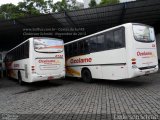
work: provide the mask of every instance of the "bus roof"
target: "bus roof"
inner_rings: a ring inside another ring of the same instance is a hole
[[[139,23],[127,23],[123,24],[113,27],[107,29],[94,33],[90,35],[88,35],[84,37],[79,38],[79,39],[74,40],[70,42],[65,43],[65,45],[67,45],[71,43],[79,41],[89,37],[91,37],[98,34],[108,31],[114,29],[127,25],[132,24],[141,24]]]

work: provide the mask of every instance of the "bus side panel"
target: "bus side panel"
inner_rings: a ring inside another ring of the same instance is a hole
[[[8,69],[7,72],[7,76],[11,78],[18,79],[18,73],[17,75],[18,71],[19,70]]]
[[[103,79],[118,80],[127,78],[128,77],[127,66],[125,65],[107,65],[109,66],[105,65],[107,66],[102,66],[103,76],[102,80]]]
[[[130,78],[134,77],[133,74],[132,67],[132,63],[131,59],[135,57],[132,56],[136,53],[134,52],[135,44],[133,42],[133,37],[132,24],[130,24],[130,25],[125,27],[125,31],[126,45],[126,50],[127,54],[126,58],[127,58],[128,72],[128,78]]]
[[[24,59],[26,60],[20,61],[21,69],[20,71],[21,75],[23,81],[27,82],[31,82],[29,78],[30,78],[29,69],[29,59]]]
[[[101,66],[82,66],[80,67],[68,67],[66,68],[67,76],[74,77],[81,77],[82,68],[83,69],[89,69],[91,73],[92,77],[93,78],[102,79],[103,77],[102,78],[102,73]]]
[[[28,82],[29,82],[29,78],[28,67],[28,59],[23,59],[25,60],[20,60],[10,63],[10,67],[8,67],[7,73],[9,77],[13,78],[18,80],[18,72],[20,72],[21,76],[23,81]]]
[[[91,72],[92,76],[92,78],[98,79],[102,79],[103,78],[102,75],[102,67],[100,66],[90,66],[88,67]]]
[[[22,79],[22,81],[29,82],[29,77],[28,68],[29,62],[28,64],[29,59],[22,59],[24,60],[19,60],[12,63],[12,71],[11,69],[9,73],[10,75],[9,76],[15,79],[18,79],[18,72],[20,72]]]
[[[81,77],[81,68],[83,67],[66,67],[66,75],[70,77]]]
[[[119,48],[121,49],[117,49],[104,51],[94,53],[90,53],[90,54],[73,57],[67,59],[67,77],[68,75],[70,76],[77,77],[81,76],[81,71],[83,68],[87,68],[90,70],[92,77],[92,78],[107,79],[121,79],[126,78],[128,77],[128,73],[126,69],[127,69],[126,56],[126,49],[124,48]],[[121,72],[117,72],[117,70],[119,71]],[[112,75],[113,74],[115,75]]]

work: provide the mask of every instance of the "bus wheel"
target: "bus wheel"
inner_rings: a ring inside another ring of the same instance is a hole
[[[18,81],[19,85],[23,85],[22,76],[21,78],[21,74],[22,73],[18,72]]]
[[[88,69],[84,69],[83,71],[82,69],[82,78],[84,82],[89,83],[93,82],[91,73]]]

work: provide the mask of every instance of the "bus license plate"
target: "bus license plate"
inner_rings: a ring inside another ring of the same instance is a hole
[[[150,74],[150,71],[146,71],[145,74]]]
[[[47,80],[53,80],[55,78],[51,76],[47,78],[49,79]]]

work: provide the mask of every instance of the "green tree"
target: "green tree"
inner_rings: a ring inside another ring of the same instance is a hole
[[[68,6],[66,0],[64,0],[56,2],[53,6],[53,12],[61,12],[67,10],[68,10]]]
[[[89,6],[90,8],[98,6],[97,5],[97,4],[95,0],[91,0],[89,4]]]
[[[21,17],[25,15],[22,11],[20,11],[16,5],[12,4],[4,4],[0,6],[0,19],[14,19],[18,17]]]
[[[47,0],[49,1],[43,0],[23,0],[23,2],[19,2],[18,5],[18,6],[20,10],[25,12],[29,14],[38,14],[42,13],[43,14],[48,13],[53,5],[53,0]]]
[[[40,14],[40,11],[35,8],[33,4],[35,4],[33,2],[29,3],[28,3],[24,1],[25,2],[19,2],[17,7],[18,7],[19,10],[23,12],[27,15],[35,15]]]
[[[58,2],[54,4],[53,5],[53,0],[24,0],[21,2],[19,2],[17,6],[13,4],[5,4],[0,6],[0,19],[14,19],[26,16],[35,15],[44,14],[52,12],[58,12],[72,10],[79,9],[76,5],[76,0],[63,0]]]
[[[79,6],[76,5],[77,1],[75,0],[71,0],[67,1],[71,3],[69,5],[68,3],[69,9],[70,10],[75,10],[80,9]]]
[[[99,5],[101,6],[106,5],[115,4],[119,3],[119,0],[101,0],[100,4]]]
[[[59,1],[53,5],[53,12],[59,12],[66,11],[79,9],[78,5],[77,7],[76,4],[76,0],[61,0],[63,1]]]

